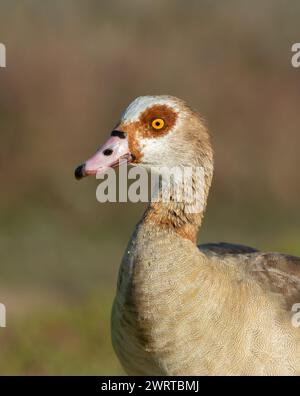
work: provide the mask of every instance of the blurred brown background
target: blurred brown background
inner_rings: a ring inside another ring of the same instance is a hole
[[[0,328],[0,374],[118,374],[122,372],[111,347],[109,329],[110,309],[114,293],[118,266],[131,232],[142,213],[143,205],[123,204],[98,204],[95,198],[97,181],[92,179],[75,182],[73,168],[92,154],[108,135],[125,106],[138,95],[153,94],[169,94],[181,97],[204,115],[212,132],[216,162],[215,179],[203,228],[199,236],[200,242],[225,240],[253,245],[264,250],[278,250],[300,256],[300,221],[299,216],[300,70],[291,67],[291,44],[300,41],[300,3],[296,1],[185,1],[181,0],[147,1],[56,0],[49,2],[34,0],[0,0],[0,41],[7,47],[7,69],[0,69],[1,192],[0,201],[0,302],[7,305],[7,328]]]

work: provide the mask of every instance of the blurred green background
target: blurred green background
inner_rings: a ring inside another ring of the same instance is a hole
[[[90,156],[109,134],[124,107],[136,96],[148,94],[170,94],[181,97],[204,115],[212,132],[216,163],[215,177],[204,224],[199,236],[199,242],[216,241],[230,241],[252,245],[264,250],[277,250],[300,256],[299,179],[300,109],[300,70],[291,67],[291,44],[300,41],[300,1],[248,1],[136,0],[120,1],[82,0],[74,1],[0,0],[0,41],[7,47],[7,69],[0,69],[1,192],[0,201],[0,302],[7,306],[7,328],[0,328],[0,374],[123,374],[111,347],[109,324],[119,262],[131,233],[143,210],[143,205],[123,204],[98,204],[95,197],[97,181],[90,178],[78,183],[73,176],[74,167]]]

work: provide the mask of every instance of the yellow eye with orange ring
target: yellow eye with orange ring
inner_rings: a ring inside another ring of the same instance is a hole
[[[164,120],[160,118],[158,118],[154,119],[151,123],[152,128],[156,129],[154,130],[159,130],[163,128],[165,125],[165,124]]]

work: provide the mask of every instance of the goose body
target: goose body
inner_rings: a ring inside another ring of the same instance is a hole
[[[136,227],[123,257],[119,272],[117,291],[112,312],[112,339],[115,352],[128,375],[300,375],[300,329],[292,325],[292,307],[300,301],[300,259],[277,253],[262,253],[250,247],[223,243],[196,246],[196,238],[202,220],[213,172],[213,156],[208,133],[200,117],[181,100],[168,96],[147,96],[138,98],[128,107],[104,148],[111,147],[113,152],[111,158],[103,157],[103,148],[99,150],[93,158],[77,169],[77,176],[92,174],[101,169],[115,163],[114,152],[136,165],[148,167],[157,165],[178,166],[201,166],[204,170],[203,192],[204,204],[201,211],[191,213],[184,202],[151,202],[142,219]],[[156,129],[157,120],[162,120],[163,127]]]

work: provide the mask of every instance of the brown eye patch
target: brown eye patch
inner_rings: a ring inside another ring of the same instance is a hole
[[[140,117],[141,130],[142,134],[146,137],[156,137],[165,135],[175,124],[177,119],[177,113],[170,107],[166,105],[153,105],[142,113]]]
[[[158,137],[166,135],[169,131],[175,124],[178,116],[178,114],[175,110],[170,107],[166,105],[153,105],[147,109],[140,115],[139,120],[128,123],[124,122],[119,123],[115,128],[128,134],[128,141],[129,149],[133,157],[132,163],[136,164],[141,162],[143,156],[142,151],[140,145],[140,137],[144,137],[149,138],[154,137]],[[163,120],[163,127],[159,129],[153,129],[152,122],[159,119]]]

